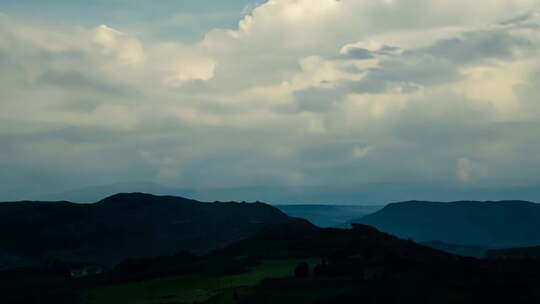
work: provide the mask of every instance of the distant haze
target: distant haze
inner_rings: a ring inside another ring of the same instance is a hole
[[[95,202],[105,197],[118,193],[144,192],[159,195],[176,195],[206,201],[262,201],[278,205],[289,204],[305,204],[346,205],[384,205],[388,203],[416,199],[436,201],[452,201],[469,199],[482,200],[516,199],[540,202],[540,188],[530,187],[510,187],[494,189],[474,189],[445,187],[436,185],[412,184],[395,185],[391,184],[371,184],[355,186],[296,187],[285,187],[259,186],[232,188],[183,188],[168,186],[147,182],[129,182],[73,189],[68,191],[43,193],[36,192],[31,189],[23,193],[14,193],[1,196],[0,201],[33,200],[42,200],[53,201],[66,200],[81,203]]]

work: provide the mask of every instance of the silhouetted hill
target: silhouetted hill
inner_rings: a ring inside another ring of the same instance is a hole
[[[103,198],[119,193],[131,193],[135,192],[150,193],[157,195],[168,195],[184,197],[198,198],[197,193],[194,189],[187,189],[170,187],[150,182],[124,182],[113,184],[94,186],[70,190],[58,193],[51,193],[31,196],[38,200],[66,200],[78,203],[90,203],[95,202]]]
[[[311,257],[320,257],[320,262],[310,267],[301,263],[295,268],[294,277],[270,279],[264,280],[260,286],[246,292],[238,303],[390,303],[538,303],[540,295],[537,291],[537,284],[540,280],[540,260],[521,261],[523,260],[483,260],[452,255],[383,233],[369,226],[355,224],[352,229],[324,229],[313,226],[306,222],[296,222],[284,225],[270,226],[253,236],[230,246],[220,254],[226,254],[264,258],[301,258],[307,260]],[[299,268],[303,267],[304,271],[300,273]]]
[[[496,247],[515,247],[536,245],[540,244],[540,205],[534,203],[522,201],[483,202],[465,201],[448,203],[411,201],[391,204],[378,212],[355,221],[376,227],[381,230],[405,238],[411,238],[419,242],[439,241],[452,244],[458,244],[491,248]]]
[[[354,223],[352,229],[320,228],[303,219],[283,224],[269,225],[253,236],[236,243],[216,252],[223,254],[242,255],[269,258],[297,258],[314,257],[337,256],[344,254],[348,256],[363,255],[368,255],[373,258],[382,258],[388,255],[406,256],[412,259],[435,259],[452,260],[453,256],[438,250],[420,245],[379,231],[372,227]]]
[[[174,253],[181,250],[187,250],[197,253],[205,252],[219,246],[223,246],[251,235],[267,225],[288,222],[292,219],[272,206],[261,203],[204,203],[180,197],[164,196],[156,196],[139,193],[113,195],[94,204],[75,204],[68,202],[17,202],[0,204],[0,251],[11,256],[40,263],[58,258],[70,262],[94,262],[111,265],[129,257],[159,256]]]
[[[198,257],[184,252],[173,256],[127,260],[108,272],[82,278],[63,276],[64,268],[60,263],[48,268],[38,268],[0,273],[2,297],[24,303],[75,303],[74,299],[81,299],[83,303],[134,303],[140,301],[151,303],[246,303],[293,303],[297,304],[328,303],[352,304],[357,303],[524,303],[539,303],[540,297],[537,286],[540,281],[540,260],[482,259],[459,257],[381,232],[369,226],[355,224],[351,229],[319,228],[305,220],[298,219],[267,225],[247,238]],[[107,205],[122,206],[123,199],[113,198]],[[286,268],[274,272],[273,265]]]

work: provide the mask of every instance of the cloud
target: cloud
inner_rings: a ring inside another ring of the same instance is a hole
[[[103,54],[115,56],[116,61],[123,65],[136,65],[142,63],[145,59],[145,54],[142,45],[138,40],[105,25],[101,25],[95,29],[93,37],[93,42],[99,46],[100,50]]]
[[[369,146],[355,146],[352,150],[351,155],[353,159],[357,160],[366,158],[373,149],[373,147]]]
[[[38,82],[48,85],[58,86],[64,88],[68,90],[84,90],[99,91],[103,92],[114,93],[121,90],[119,88],[111,84],[104,82],[100,82],[99,80],[91,79],[77,71],[57,71],[51,70],[46,72],[40,76]]]
[[[514,51],[520,48],[534,48],[531,42],[522,37],[516,36],[504,30],[481,30],[479,31],[467,32],[458,37],[439,41],[424,51],[431,55],[445,58],[450,61],[459,64],[463,64],[472,63],[480,60],[501,59],[509,59],[514,55]]]
[[[31,24],[12,17],[0,17],[0,143],[4,148],[0,154],[0,177],[0,192],[20,191],[34,174],[42,189],[54,192],[85,185],[132,180],[147,180],[183,187],[238,187],[258,185],[317,186],[364,185],[374,183],[493,187],[507,183],[522,185],[540,183],[540,177],[533,169],[540,163],[538,137],[540,87],[537,54],[540,47],[540,19],[535,11],[540,3],[530,0],[494,0],[488,4],[468,1],[435,1],[269,0],[249,10],[234,29],[211,29],[201,41],[168,41],[105,25],[86,28],[75,25]]]
[[[470,184],[476,181],[476,180],[480,175],[484,175],[483,170],[480,165],[473,161],[467,158],[458,158],[456,165],[456,176],[459,182],[466,184]]]
[[[370,50],[363,48],[355,47],[351,47],[346,49],[343,55],[351,59],[362,60],[372,59],[376,57],[374,55]]]
[[[296,103],[291,106],[296,106],[295,110],[299,111],[318,112],[326,112],[330,110],[339,101],[343,98],[343,94],[338,90],[334,88],[327,88],[322,87],[318,88],[309,88],[302,90],[294,92],[294,95]]]

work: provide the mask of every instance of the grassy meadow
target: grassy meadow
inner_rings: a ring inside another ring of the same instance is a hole
[[[293,276],[295,267],[302,260],[290,259],[288,260],[267,260],[245,273],[234,275],[220,276],[200,274],[172,277],[119,285],[88,290],[84,295],[84,304],[116,304],[120,303],[141,304],[160,304],[223,303],[233,303],[234,293],[240,294],[248,293],[250,288],[258,285],[266,278],[279,278]],[[308,262],[313,266],[317,261],[313,260]]]

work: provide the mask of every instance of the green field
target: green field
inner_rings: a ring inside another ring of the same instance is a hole
[[[93,289],[86,292],[84,296],[84,304],[118,304],[122,303],[137,304],[173,304],[203,302],[213,299],[226,298],[218,295],[227,295],[227,299],[232,297],[234,290],[258,285],[264,278],[275,278],[293,276],[295,266],[302,260],[267,260],[244,274],[225,276],[195,275],[172,277],[100,288]],[[313,265],[317,262],[313,260],[308,262]],[[224,303],[229,301],[218,301]]]

